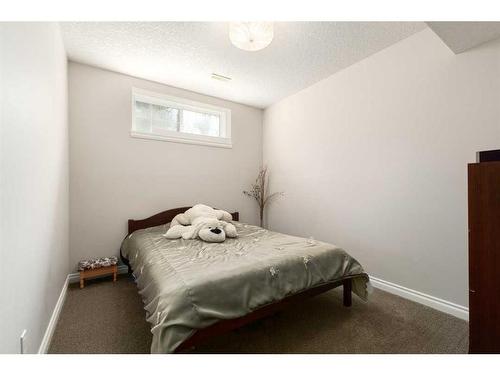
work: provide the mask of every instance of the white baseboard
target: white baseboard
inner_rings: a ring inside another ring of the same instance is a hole
[[[52,337],[60,315],[66,296],[68,286],[69,282],[69,274],[65,280],[60,294],[46,329],[41,343],[37,354],[46,354],[48,351]]]
[[[399,296],[427,306],[437,310],[467,321],[469,320],[469,310],[467,307],[456,304],[430,295],[414,290],[371,276],[370,277],[370,281],[374,287]]]
[[[70,283],[79,282],[79,273],[71,273],[68,274],[64,283],[59,297],[54,309],[38,351],[38,354],[46,354],[48,351],[61,311],[66,297],[68,286]],[[125,265],[119,265],[118,268],[118,274],[128,273],[128,267]]]

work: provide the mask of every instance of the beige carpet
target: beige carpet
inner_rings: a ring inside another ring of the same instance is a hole
[[[342,306],[341,288],[313,298],[304,303],[220,337],[212,339],[191,352],[198,353],[466,353],[468,346],[468,326],[466,322],[418,304],[375,289],[369,302],[365,303],[353,296],[353,307],[347,308]],[[132,279],[123,275],[115,284],[107,279],[92,281],[81,291],[76,284],[71,285],[50,347],[49,353],[148,353],[151,341],[150,327],[145,318],[142,302]]]

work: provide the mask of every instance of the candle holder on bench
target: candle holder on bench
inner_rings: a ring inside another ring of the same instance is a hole
[[[116,280],[117,274],[117,266],[118,258],[113,256],[113,257],[94,258],[87,260],[83,260],[78,263],[78,268],[80,275],[80,288],[84,288],[84,280],[93,277],[108,275],[113,275],[113,282],[117,281]]]

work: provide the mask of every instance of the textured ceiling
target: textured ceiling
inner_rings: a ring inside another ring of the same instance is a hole
[[[263,108],[425,28],[425,23],[413,22],[291,22],[275,23],[275,37],[270,46],[260,51],[250,52],[237,49],[228,41],[228,23],[192,22],[172,22],[150,23],[143,22],[121,23],[65,23],[61,24],[65,46],[70,60],[87,64],[237,102]],[[213,72],[233,78],[228,82],[217,81],[210,77]]]
[[[489,41],[500,37],[500,22],[426,22],[429,26],[443,41],[453,52],[457,54]]]

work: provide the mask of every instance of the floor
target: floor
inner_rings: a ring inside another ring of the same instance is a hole
[[[466,322],[427,307],[375,289],[368,303],[363,302],[354,296],[352,308],[343,308],[341,288],[310,299],[305,303],[291,308],[271,317],[211,340],[193,350],[192,353],[466,353],[468,346],[468,326]],[[142,302],[132,279],[124,275],[114,284],[106,279],[90,281],[81,291],[76,284],[70,285],[57,327],[48,353],[148,353],[151,341],[150,327],[145,318]]]

